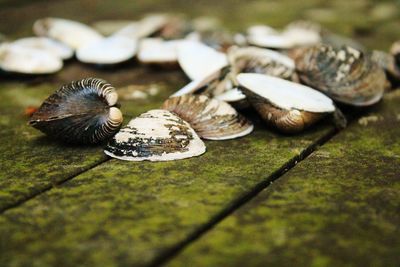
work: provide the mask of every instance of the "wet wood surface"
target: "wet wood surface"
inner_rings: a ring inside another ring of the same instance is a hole
[[[113,69],[98,69],[78,63],[73,59],[56,75],[32,78],[0,75],[0,162],[0,266],[146,266],[166,263],[175,266],[340,266],[365,266],[372,262],[376,266],[395,266],[400,248],[399,227],[399,149],[400,98],[397,90],[372,109],[360,111],[349,127],[338,134],[327,119],[302,134],[294,136],[281,135],[263,125],[257,115],[250,111],[245,112],[256,124],[254,133],[241,139],[220,142],[206,141],[207,152],[204,156],[176,162],[150,163],[123,162],[105,157],[102,146],[88,147],[66,146],[51,140],[26,124],[28,119],[24,112],[27,107],[39,105],[51,93],[65,83],[87,77],[102,77],[120,90],[129,85],[144,91],[155,88],[155,93],[144,99],[121,101],[125,121],[150,109],[158,108],[166,97],[189,81],[179,70],[163,70],[140,66],[134,61]],[[79,1],[0,1],[0,32],[11,38],[31,35],[31,26],[34,20],[46,16],[59,16],[89,23],[103,19],[137,19],[149,12],[183,12],[190,17],[205,15],[215,16],[230,30],[243,30],[252,23],[264,23],[279,27],[295,19],[308,18],[318,21],[333,31],[355,37],[369,48],[388,49],[391,42],[399,38],[395,33],[400,21],[398,3],[390,1],[336,1],[327,6],[313,0],[268,2],[262,1],[193,1],[188,8],[188,1],[137,1],[133,2]]]

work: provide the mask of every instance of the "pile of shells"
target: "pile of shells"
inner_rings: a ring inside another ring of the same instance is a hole
[[[151,110],[133,119],[122,129],[122,114],[119,109],[117,91],[108,83],[100,79],[90,78],[65,85],[51,95],[31,117],[30,124],[51,137],[68,143],[93,144],[108,142],[104,152],[114,158],[132,161],[161,161],[182,159],[201,155],[207,150],[203,140],[224,140],[244,137],[253,131],[253,123],[237,111],[246,108],[253,108],[264,122],[276,131],[287,134],[298,133],[310,127],[325,117],[331,117],[337,128],[345,127],[346,120],[336,104],[360,107],[373,105],[382,99],[384,92],[400,79],[400,42],[393,44],[390,52],[376,51],[370,52],[354,40],[330,32],[319,25],[308,21],[294,21],[280,31],[266,25],[253,25],[243,33],[233,34],[225,30],[212,18],[201,18],[189,21],[183,17],[164,14],[152,14],[138,21],[104,21],[95,23],[93,27],[74,21],[56,18],[45,18],[34,22],[33,30],[38,36],[0,43],[0,68],[6,72],[33,74],[52,73],[62,69],[63,61],[75,56],[79,61],[96,66],[112,66],[135,59],[141,64],[181,69],[188,79],[188,83],[170,96],[159,109]]]

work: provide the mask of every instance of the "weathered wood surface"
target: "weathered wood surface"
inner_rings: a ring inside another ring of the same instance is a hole
[[[352,265],[362,265],[369,259],[375,260],[387,255],[387,264],[397,259],[391,254],[398,246],[392,222],[399,222],[396,193],[395,180],[379,179],[382,185],[373,179],[373,174],[387,174],[389,178],[397,173],[393,166],[382,161],[379,153],[385,154],[390,162],[398,163],[398,148],[393,130],[386,133],[392,137],[382,144],[380,136],[371,136],[375,149],[380,151],[369,165],[357,155],[356,145],[348,147],[358,162],[347,156],[337,146],[346,148],[350,139],[361,145],[355,134],[363,132],[364,139],[377,132],[376,128],[353,126],[335,139],[336,145],[328,143],[326,156],[320,151],[278,180],[278,186],[271,186],[253,201],[239,210],[238,214],[250,214],[241,232],[237,229],[229,236],[226,231],[226,222],[241,228],[242,220],[237,225],[237,214],[228,217],[229,212],[267,185],[271,179],[276,179],[285,168],[292,168],[299,155],[333,135],[332,128],[327,120],[304,134],[292,137],[279,135],[258,124],[254,133],[242,139],[223,142],[207,142],[208,153],[201,157],[183,161],[160,163],[135,163],[110,160],[103,155],[101,147],[68,147],[47,139],[39,132],[27,126],[23,111],[28,106],[37,105],[63,83],[91,76],[106,79],[118,88],[132,84],[158,87],[160,93],[145,100],[122,101],[122,109],[127,119],[150,109],[159,107],[163,99],[188,81],[180,71],[162,71],[138,66],[133,62],[115,69],[98,70],[72,61],[57,75],[32,79],[18,79],[0,75],[0,162],[0,210],[6,210],[0,217],[0,266],[139,266],[151,264],[172,255],[173,251],[187,244],[226,216],[221,225],[209,233],[213,240],[204,235],[171,264],[177,266],[214,264],[218,266],[232,266],[234,260],[243,265],[267,263],[284,265],[299,252],[298,264],[309,265],[314,257],[314,265],[325,266],[346,262],[349,255],[345,250],[349,245],[360,246]],[[89,22],[101,19],[136,19],[145,13],[161,11],[184,12],[190,16],[201,15],[214,15],[221,19],[224,25],[233,30],[242,30],[251,23],[265,23],[275,26],[282,26],[294,19],[307,18],[319,21],[332,30],[356,37],[369,47],[387,49],[390,43],[399,38],[393,33],[400,25],[398,4],[390,1],[335,1],[326,5],[315,0],[270,2],[264,1],[136,1],[120,2],[110,1],[72,0],[68,1],[0,1],[0,31],[11,37],[30,36],[32,21],[43,16],[59,16]],[[370,170],[371,176],[366,180],[354,173],[347,187],[344,181],[335,176],[328,181],[324,179],[333,173],[346,174],[348,168],[338,169],[337,165],[318,170],[324,174],[315,181],[315,187],[328,193],[326,198],[309,185],[308,171],[335,162],[335,157],[344,159],[347,167],[355,165],[355,170]],[[335,259],[324,254],[331,241],[342,237],[346,230],[344,221],[352,218],[349,211],[360,210],[349,235],[337,246],[338,252]],[[383,232],[380,240],[375,233],[368,234],[359,228],[375,211],[378,218],[374,227],[366,223],[365,229],[372,229]],[[390,115],[397,100],[386,101],[375,111],[378,117]],[[300,244],[327,234],[309,254]],[[282,233],[279,223],[296,222],[297,218],[300,222],[294,232]],[[273,231],[269,239],[256,239],[255,246],[248,243],[255,236],[265,237],[258,229]],[[361,258],[371,248],[378,250],[375,259],[371,253],[364,262]],[[330,217],[330,213],[337,215],[344,208],[344,216]],[[297,210],[294,202],[299,199],[302,206]],[[320,206],[313,208],[308,206],[320,200]],[[396,120],[384,119],[385,123],[389,121],[395,126]],[[280,213],[279,206],[290,214]],[[258,120],[256,114],[249,114],[253,119]],[[392,239],[384,239],[394,232]],[[270,203],[274,210],[265,208]],[[375,125],[383,125],[380,119]],[[391,250],[386,244],[394,244]],[[208,250],[220,250],[220,254]],[[380,213],[376,210],[380,202]],[[364,242],[369,236],[372,241]],[[355,193],[362,193],[359,199]],[[357,239],[357,232],[363,237]]]
[[[353,124],[284,175],[255,198],[234,213],[186,249],[166,266],[371,266],[394,267],[400,264],[400,141],[400,90],[387,95],[383,103],[374,108],[370,113]]]

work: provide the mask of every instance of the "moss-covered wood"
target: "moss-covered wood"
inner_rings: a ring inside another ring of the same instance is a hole
[[[385,100],[365,116],[361,118],[287,173],[250,202],[245,205],[191,245],[167,265],[169,266],[372,266],[381,267],[398,266],[400,259],[400,210],[400,142],[400,91],[388,94]]]

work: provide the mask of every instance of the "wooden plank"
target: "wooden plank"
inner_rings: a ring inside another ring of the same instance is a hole
[[[249,136],[241,139],[222,142],[206,142],[208,150],[204,156],[181,161],[153,163],[147,162],[136,163],[111,160],[17,207],[7,211],[0,217],[0,266],[22,266],[34,262],[40,266],[53,266],[62,263],[63,266],[76,266],[82,264],[83,259],[88,266],[122,266],[126,265],[139,266],[147,264],[156,258],[159,253],[182,241],[200,226],[205,224],[234,201],[252,190],[261,182],[322,136],[327,135],[331,128],[326,125],[320,125],[313,130],[298,136],[283,136],[269,131],[261,126],[257,126],[255,132]]]
[[[385,100],[366,116],[360,119],[291,170],[256,197],[195,242],[174,259],[166,266],[398,266],[400,259],[400,205],[400,142],[400,89],[386,96]]]

